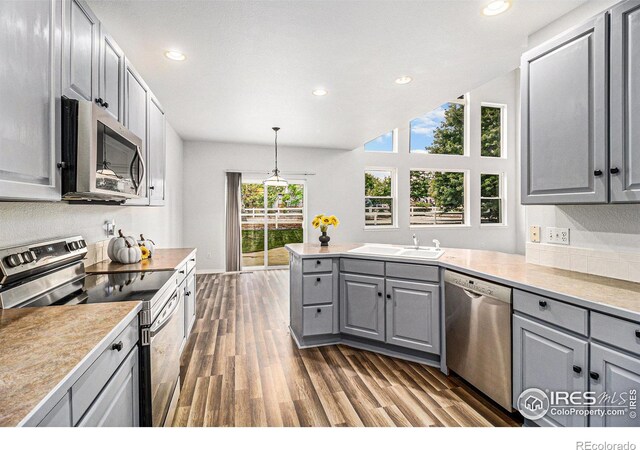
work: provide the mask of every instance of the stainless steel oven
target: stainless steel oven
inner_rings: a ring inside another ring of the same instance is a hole
[[[116,120],[102,107],[92,102],[61,97],[62,115],[62,163],[61,161],[63,200],[85,200],[115,202],[120,202],[145,195],[142,191],[146,174],[145,163],[141,139]]]
[[[172,400],[179,395],[179,379],[181,346],[184,334],[184,304],[174,291],[170,298],[166,303],[149,329],[149,346],[151,373],[151,384],[152,426],[156,427],[164,425],[172,410]]]

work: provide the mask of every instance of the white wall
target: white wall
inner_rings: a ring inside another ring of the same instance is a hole
[[[640,205],[574,205],[570,206],[525,206],[525,227],[519,231],[520,241],[528,241],[528,234],[527,229],[529,225],[538,225],[543,227],[566,227],[571,229],[570,241],[572,246],[619,251],[623,250],[630,251],[640,250]],[[534,46],[572,27],[576,26],[618,2],[617,0],[592,0],[530,36],[529,43]]]
[[[518,88],[518,73],[513,72],[470,92],[469,157],[409,154],[409,123],[398,124],[398,154],[365,153],[362,148],[351,150],[335,150],[279,147],[279,165],[283,172],[314,172],[314,176],[306,176],[308,217],[321,213],[336,214],[341,220],[341,227],[329,230],[333,242],[363,242],[410,243],[412,234],[416,233],[422,242],[427,243],[437,237],[444,246],[492,249],[510,252],[516,251],[517,208],[516,133],[516,116]],[[224,269],[225,170],[232,169],[245,172],[268,171],[273,167],[273,149],[271,145],[262,146],[237,143],[185,142],[185,245],[199,247],[199,269],[216,271]],[[421,168],[439,169],[464,168],[471,170],[469,181],[469,205],[470,223],[468,227],[419,229],[409,229],[409,170]],[[398,229],[369,231],[364,229],[364,169],[372,166],[398,168]],[[507,159],[479,158],[480,134],[480,106],[483,101],[507,105]],[[502,172],[506,175],[508,203],[506,226],[480,226],[479,183],[481,172]],[[306,241],[316,241],[318,232],[307,228]],[[279,136],[281,144],[286,142],[286,130],[282,130]]]
[[[0,247],[5,247],[62,236],[82,235],[89,244],[106,239],[103,229],[103,222],[108,219],[115,219],[117,227],[129,234],[145,233],[145,237],[153,239],[161,247],[179,247],[183,245],[182,233],[183,225],[183,205],[182,201],[183,189],[183,143],[180,137],[167,122],[167,170],[166,179],[167,199],[164,207],[140,207],[73,205],[64,202],[48,203],[22,202],[0,202]]]

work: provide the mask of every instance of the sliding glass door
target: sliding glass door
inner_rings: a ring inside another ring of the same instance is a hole
[[[305,187],[303,182],[290,182],[289,186],[285,187],[264,186],[261,181],[248,180],[243,182],[242,189],[242,211],[241,215],[242,235],[242,268],[270,268],[287,266],[289,261],[288,253],[284,247],[288,243],[303,243],[305,218],[304,213]]]

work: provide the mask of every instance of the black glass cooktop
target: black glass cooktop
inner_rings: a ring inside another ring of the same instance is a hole
[[[60,300],[52,305],[100,303],[127,301],[150,301],[166,283],[173,277],[173,271],[158,271],[156,272],[132,272],[113,274],[87,275],[83,280],[83,290],[76,295]]]

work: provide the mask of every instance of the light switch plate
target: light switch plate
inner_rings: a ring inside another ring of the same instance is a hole
[[[529,229],[529,238],[530,242],[535,243],[539,243],[540,241],[540,227],[538,226],[530,226]]]
[[[565,245],[570,245],[570,229],[566,228],[550,227],[546,227],[546,241],[549,243]]]

